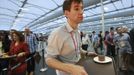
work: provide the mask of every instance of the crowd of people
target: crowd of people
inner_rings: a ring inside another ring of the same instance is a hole
[[[1,33],[0,38],[0,55],[3,56],[16,56],[15,59],[9,60],[4,60],[0,61],[0,72],[3,70],[1,69],[8,68],[8,73],[6,74],[11,75],[34,75],[35,63],[34,55],[38,52],[36,52],[38,48],[38,42],[40,38],[37,39],[37,36],[33,34],[30,30],[30,29],[27,28],[23,31],[25,32],[20,32],[16,30],[14,30],[14,29],[9,32],[4,31],[4,32]],[[15,69],[14,70],[10,70],[12,67],[18,64],[21,63],[21,65]],[[26,62],[25,62],[27,58],[31,58],[30,57],[32,58]]]
[[[100,54],[103,54],[114,58],[117,62],[118,68],[121,70],[128,70],[130,66],[134,66],[134,64],[131,58],[133,58],[134,44],[133,42],[134,38],[134,29],[130,30],[130,33],[128,30],[126,26],[117,27],[115,31],[114,27],[110,27],[109,31],[105,31],[105,34],[103,35],[101,30],[97,35],[96,31],[92,31],[90,35],[83,32],[79,33],[78,26],[81,21],[82,23],[83,17],[83,1],[81,0],[65,0],[63,4],[63,11],[66,18],[66,24],[54,30],[49,36],[47,44],[46,51],[47,52],[45,58],[46,64],[50,67],[51,67],[57,70],[56,71],[57,75],[88,75],[84,68],[81,66],[75,64],[80,60],[82,56],[80,55],[91,56],[96,56]],[[10,56],[15,54],[16,58],[10,61],[4,61],[0,62],[0,69],[14,67],[17,63],[21,63],[21,65],[14,70],[9,72],[10,75],[27,75],[34,75],[35,64],[35,60],[33,56],[35,55],[38,48],[38,40],[34,34],[27,28],[24,30],[24,34],[21,33],[15,30],[11,30],[10,32],[10,36],[6,33],[2,34],[0,38],[0,50],[3,55],[8,55]],[[24,63],[25,60],[30,57],[33,57],[26,63]]]
[[[88,46],[92,46],[94,50],[97,54],[102,54],[115,58],[115,59],[117,63],[116,63],[120,70],[127,70],[129,67],[131,62],[131,66],[133,65],[134,67],[134,63],[131,61],[134,60],[130,58],[133,58],[134,47],[133,44],[134,41],[132,40],[134,40],[133,35],[134,37],[133,32],[134,29],[131,29],[129,32],[128,29],[126,26],[120,26],[122,27],[118,27],[114,29],[114,27],[110,27],[109,30],[110,31],[105,31],[105,33],[106,34],[102,35],[102,31],[99,32],[99,34],[96,34],[94,30],[91,35],[87,34],[84,34],[84,35],[88,35],[89,37],[87,37],[83,36],[83,33],[81,36],[84,37],[84,38],[82,38],[82,42],[85,41],[85,40],[89,41],[90,38],[91,43],[86,43],[87,47],[86,45],[86,48],[84,43],[81,44],[83,44],[82,48],[83,46],[83,49],[87,50]],[[88,40],[86,39],[88,38]],[[89,49],[91,49],[90,47]]]

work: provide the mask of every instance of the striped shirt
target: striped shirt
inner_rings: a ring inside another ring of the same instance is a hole
[[[34,34],[29,34],[31,35],[25,35],[25,40],[28,44],[30,49],[30,53],[32,53],[36,52],[37,46],[38,44],[36,38]]]

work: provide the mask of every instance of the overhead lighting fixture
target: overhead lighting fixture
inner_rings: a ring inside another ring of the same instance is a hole
[[[114,18],[115,22],[117,19],[118,18]]]
[[[106,7],[104,7],[104,10],[106,11],[110,10]]]

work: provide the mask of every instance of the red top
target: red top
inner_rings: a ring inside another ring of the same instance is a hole
[[[22,63],[21,65],[14,70],[12,71],[12,75],[16,74],[20,74],[24,72],[24,70],[25,72],[27,67],[27,63],[25,63],[25,61],[26,57],[29,53],[29,48],[27,43],[22,42],[20,43],[16,46],[15,47],[15,43],[14,41],[11,45],[9,53],[9,55],[17,55],[22,52],[25,52],[25,55],[21,57],[17,57],[15,60],[11,60],[10,63],[11,68],[12,67],[19,63]],[[23,62],[24,62],[24,63],[23,63]]]

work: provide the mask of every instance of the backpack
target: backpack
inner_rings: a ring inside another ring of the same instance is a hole
[[[133,52],[132,54],[126,53],[125,57],[124,58],[124,63],[126,64],[127,70],[133,72],[134,74],[134,60],[133,62],[134,55],[134,28],[132,28],[129,33],[128,33],[130,37],[129,42],[132,48],[132,52]]]

